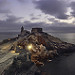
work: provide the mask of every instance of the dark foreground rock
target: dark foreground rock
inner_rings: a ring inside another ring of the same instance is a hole
[[[15,38],[4,39],[1,43],[0,41],[0,45],[10,42],[11,43],[17,40],[19,38],[17,37],[13,37]]]
[[[14,59],[13,64],[6,69],[3,74],[4,75],[20,75],[24,72],[25,73],[34,65],[33,62],[29,61],[26,61],[26,56],[25,55],[23,56],[19,56],[15,58]]]

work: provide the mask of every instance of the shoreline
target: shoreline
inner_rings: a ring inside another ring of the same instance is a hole
[[[25,36],[27,37],[23,36],[23,38],[20,34],[21,37],[20,38],[18,37],[7,39],[3,40],[0,44],[0,46],[3,45],[3,47],[7,45],[9,44],[10,45],[7,47],[2,49],[4,49],[4,51],[9,51],[3,56],[4,57],[0,59],[1,63],[5,63],[7,61],[12,58],[13,59],[14,59],[14,63],[13,61],[14,64],[13,67],[14,65],[17,66],[20,70],[21,68],[27,66],[25,64],[29,65],[28,64],[26,61],[26,57],[25,59],[26,52],[24,51],[25,49],[26,51],[26,47],[22,47],[22,46],[26,46],[27,43],[28,45],[30,40],[32,43],[33,44],[34,44],[36,48],[34,49],[38,48],[37,52],[38,51],[36,55],[37,55],[39,60],[39,63],[37,59],[35,59],[34,59],[36,56],[34,54],[34,52],[32,53],[34,56],[33,57],[34,62],[35,64],[35,60],[37,61],[36,64],[37,65],[39,65],[40,61],[43,62],[43,59],[46,61],[50,59],[56,61],[55,59],[59,59],[57,60],[60,61],[59,58],[61,58],[61,54],[62,55],[66,57],[69,56],[69,53],[75,51],[74,48],[75,50],[75,45],[73,44],[61,41],[60,39],[52,36],[46,33],[43,32],[39,33],[29,33]],[[15,60],[14,57],[15,56],[17,55],[15,55],[10,53],[10,50],[9,52],[10,48],[8,47],[11,47],[14,42],[15,49],[14,47],[14,50],[20,52],[20,54],[21,52],[20,57],[16,57]],[[44,50],[44,54],[40,55],[40,56],[42,60],[39,59],[39,55],[38,55],[39,53],[38,49],[39,50],[38,46],[39,46],[41,47],[41,51],[40,52],[43,52]],[[39,38],[38,39],[37,43],[39,44],[41,43],[43,44],[41,45],[42,46],[38,45],[37,47],[36,42],[33,37],[31,36],[37,37],[35,39]],[[9,72],[11,68],[12,69],[14,68],[9,66],[9,70]],[[47,57],[46,59],[46,55],[50,55]],[[21,48],[25,48],[24,49],[23,51],[23,49],[19,49]],[[49,51],[50,48],[50,52],[46,52]],[[42,35],[40,36],[39,35],[39,34]],[[31,62],[33,62],[32,59]],[[8,68],[6,69],[7,71],[8,69]],[[44,49],[45,47],[45,51]],[[45,57],[44,55],[45,53]],[[38,36],[40,37],[38,37],[37,36]],[[9,65],[9,62],[8,63]],[[11,65],[12,67],[12,64]]]
[[[10,43],[15,41],[19,38],[17,37],[13,37],[15,38],[10,38],[2,40],[0,43],[0,45],[5,44],[10,42]]]

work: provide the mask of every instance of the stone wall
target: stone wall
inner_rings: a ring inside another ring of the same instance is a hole
[[[32,28],[31,33],[38,32],[43,32],[42,28]]]

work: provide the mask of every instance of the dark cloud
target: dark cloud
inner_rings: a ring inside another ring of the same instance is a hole
[[[30,13],[30,16],[34,16],[33,12],[31,15]]]
[[[0,9],[0,13],[11,13],[11,11],[9,10],[5,10],[7,9],[3,10],[5,9]]]
[[[29,21],[25,21],[24,24],[25,28],[30,29],[33,27],[40,27],[45,28],[43,27],[47,24],[43,22],[38,22],[34,23]]]
[[[36,15],[40,17],[43,15],[39,14],[40,15]]]
[[[55,22],[52,24],[48,24],[44,22],[35,22],[35,23],[28,21],[24,21],[23,23],[18,20],[22,19],[22,17],[9,16],[8,15],[6,20],[0,20],[0,32],[8,32],[15,31],[13,32],[17,31],[16,32],[20,31],[21,26],[24,26],[25,29],[28,30],[26,29],[30,30],[34,27],[40,27],[44,29],[44,31],[49,32],[75,32],[75,26],[71,24],[72,25],[65,23],[61,22],[63,23],[61,23],[56,20],[53,18],[50,19],[49,17],[49,20]],[[18,22],[17,23],[17,21],[18,21]]]
[[[26,3],[30,0],[16,0],[19,1],[21,3]]]
[[[29,21],[22,22],[24,23],[20,22],[15,22],[17,21],[21,19],[22,18],[18,18],[14,16],[7,16],[9,17],[5,20],[0,20],[0,32],[7,32],[16,31],[20,31],[21,26],[24,26],[25,28],[26,29],[31,30],[32,27],[42,27],[46,25],[44,24],[46,23],[42,22],[33,23]]]
[[[0,0],[0,7],[5,6],[7,4],[7,0]]]
[[[18,21],[24,17],[16,17],[12,15],[7,15],[6,23],[7,22],[13,22],[13,23]]]
[[[56,18],[47,18],[48,20],[54,23],[58,23],[60,21],[55,19]]]
[[[32,17],[31,20],[38,20],[40,18]]]
[[[0,32],[15,31],[18,31],[21,26],[22,25],[24,24],[20,22],[16,22],[18,21],[22,18],[21,17],[17,18],[19,17],[11,16],[7,16],[7,19],[5,20],[0,20]]]
[[[10,13],[11,12],[8,8],[8,1],[6,0],[0,0],[0,13]]]
[[[68,32],[68,33],[71,32],[75,32],[75,26],[73,25],[72,25],[65,23],[58,23],[56,22],[51,25],[52,24],[48,24],[44,22],[39,22],[33,23],[29,21],[25,21],[24,23],[24,27],[27,29],[31,30],[32,27],[40,27],[44,29],[44,31],[49,32],[47,33],[52,32],[65,32],[63,33]]]
[[[67,19],[68,17],[69,16],[65,14],[67,11],[67,7],[65,2],[60,0],[41,0],[37,1],[32,1],[36,4],[36,8],[39,9],[46,14],[52,15],[60,19]]]
[[[17,0],[20,2],[25,2],[25,0]]]
[[[75,2],[71,2],[71,7],[73,11],[72,13],[71,11],[72,16],[74,16],[75,18]]]

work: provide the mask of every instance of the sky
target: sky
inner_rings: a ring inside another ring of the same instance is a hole
[[[22,25],[23,26],[24,26],[25,29],[31,30],[32,27],[41,27],[45,30],[43,31],[50,32],[75,32],[75,0],[0,0],[0,32],[19,32]]]

